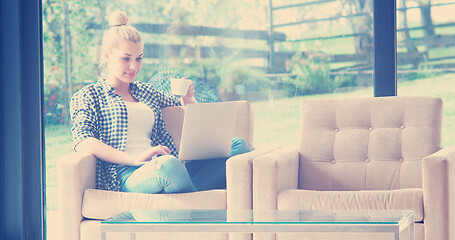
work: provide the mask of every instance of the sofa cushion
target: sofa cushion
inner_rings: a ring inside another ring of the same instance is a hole
[[[279,193],[277,201],[278,209],[306,209],[321,210],[326,209],[351,210],[413,210],[414,214],[414,219],[416,222],[423,221],[423,193],[422,189],[413,188],[415,189],[408,189],[368,191],[324,191],[302,190],[295,189],[289,190],[285,190]]]
[[[422,187],[422,160],[440,149],[442,110],[442,99],[433,97],[376,97],[372,98],[336,99],[306,99],[301,102],[301,131],[299,177],[299,189],[334,191],[377,190],[385,190]]]
[[[117,192],[92,189],[88,189],[84,192],[82,208],[82,214],[85,218],[92,219],[107,219],[128,210],[135,209],[226,209],[226,190],[212,190],[188,193],[168,194],[153,194],[135,193]]]

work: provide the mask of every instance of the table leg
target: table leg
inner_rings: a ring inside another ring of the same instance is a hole
[[[101,240],[106,240],[106,232],[101,232]]]
[[[135,232],[131,232],[130,235],[130,240],[136,240],[136,233]]]
[[[410,231],[409,236],[409,240],[414,240],[415,228],[414,229],[415,225],[414,221],[413,220],[410,224],[409,229]]]

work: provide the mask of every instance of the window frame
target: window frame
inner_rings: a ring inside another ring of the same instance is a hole
[[[374,22],[373,20],[374,28],[374,57],[375,61],[374,66],[374,97],[397,96],[397,69],[396,65],[397,61],[397,52],[396,15],[396,0],[374,0]],[[384,49],[393,49],[393,51],[384,51]]]
[[[3,160],[1,165],[2,183],[0,190],[8,193],[3,195],[0,213],[2,220],[1,229],[2,239],[34,239],[38,240],[45,239],[44,228],[44,188],[43,149],[42,93],[43,87],[42,58],[41,0],[20,0],[18,1],[2,1],[0,6],[1,14],[1,37],[0,46],[1,58],[0,62],[1,66],[2,87],[1,107],[2,125],[1,156]]]

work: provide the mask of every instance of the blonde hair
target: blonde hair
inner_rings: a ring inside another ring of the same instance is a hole
[[[141,34],[136,28],[128,24],[128,18],[125,12],[119,11],[113,11],[109,16],[109,28],[104,34],[102,42],[100,61],[100,68],[103,68],[107,61],[105,57],[107,53],[118,46],[119,41],[124,40],[131,41],[135,43],[142,43],[142,39]]]

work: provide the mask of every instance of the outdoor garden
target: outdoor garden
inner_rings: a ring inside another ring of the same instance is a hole
[[[144,66],[137,80],[146,82],[157,76],[165,76],[171,72],[178,71],[217,91],[219,100],[247,100],[251,102],[255,115],[254,143],[256,148],[295,145],[299,144],[299,102],[305,98],[320,98],[373,97],[373,69],[372,0],[297,0],[293,1],[239,0],[206,0],[136,1],[43,0],[44,103],[46,183],[46,206],[49,211],[56,210],[56,179],[55,162],[60,156],[72,152],[70,119],[68,106],[72,94],[85,85],[96,82],[99,76],[103,76],[98,67],[99,47],[103,32],[107,27],[107,17],[111,11],[121,9],[127,12],[131,23],[143,33],[144,43]],[[451,16],[455,9],[455,1],[431,0],[397,0],[398,95],[439,96],[444,100],[444,107],[442,144],[446,146],[455,144],[455,69],[455,17]]]

